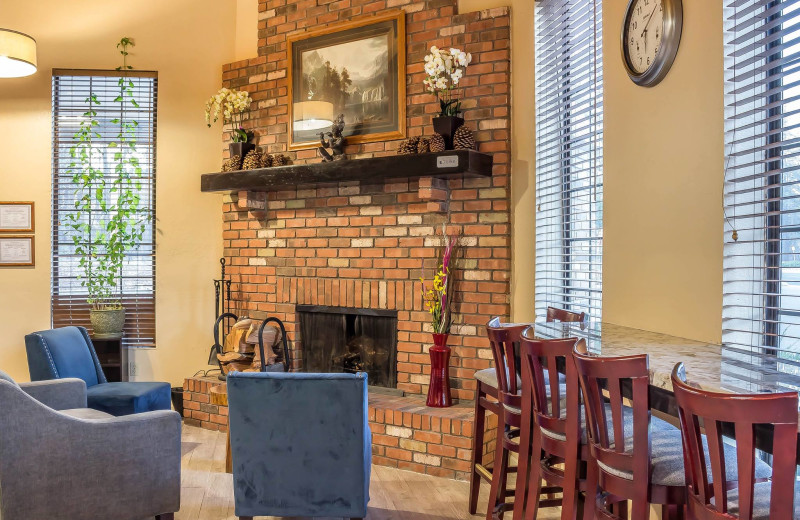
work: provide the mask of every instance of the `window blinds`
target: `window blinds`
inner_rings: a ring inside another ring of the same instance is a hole
[[[535,292],[537,316],[544,316],[547,305],[585,313],[592,319],[601,319],[602,295],[602,247],[603,159],[602,136],[603,129],[602,32],[602,0],[542,0],[536,2],[535,17],[536,172],[536,253]]]
[[[97,112],[96,120],[100,123],[95,128],[100,137],[93,137],[92,148],[96,154],[92,166],[102,170],[107,180],[115,177],[115,154],[118,149],[108,145],[119,140],[120,122],[138,122],[133,133],[136,143],[133,154],[142,170],[136,194],[140,199],[140,207],[151,215],[142,239],[125,257],[121,274],[122,302],[126,310],[126,319],[123,344],[130,347],[155,347],[155,164],[157,77],[155,72],[130,71],[123,73],[113,71],[54,70],[52,82],[53,126],[52,287],[51,307],[53,327],[80,325],[91,329],[86,289],[81,285],[79,259],[72,236],[74,232],[65,222],[65,217],[75,210],[75,202],[82,195],[73,182],[71,150],[75,144],[75,135],[90,106],[88,99],[94,95],[99,103],[92,106]],[[122,104],[116,99],[120,94],[119,80],[122,74],[133,83],[133,95],[139,107],[128,103]],[[84,220],[95,230],[107,224],[107,213],[94,204],[91,217]]]
[[[800,359],[800,183],[800,42],[800,4],[795,0],[726,0],[724,6],[726,165],[724,189],[725,217],[723,323],[723,343],[751,352],[778,356],[781,366],[797,373]]]

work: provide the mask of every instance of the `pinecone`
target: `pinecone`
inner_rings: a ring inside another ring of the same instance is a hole
[[[402,141],[397,151],[397,155],[413,154],[417,153],[418,144],[420,139],[419,137],[412,137],[403,141]]]
[[[261,157],[261,153],[257,148],[247,153],[242,163],[242,170],[251,170],[256,169],[261,167],[262,160]]]
[[[454,149],[459,150],[459,149],[474,150],[476,146],[474,136],[471,130],[463,125],[457,129],[453,137],[453,143]]]
[[[421,154],[424,153],[428,153],[430,150],[430,143],[428,138],[419,138],[419,141],[417,145],[417,153]]]
[[[273,156],[272,163],[273,161],[273,166],[282,166],[286,165],[288,161],[287,157],[281,154],[274,154]]]
[[[239,155],[235,155],[223,163],[222,172],[226,172],[237,171],[241,169],[241,158]]]
[[[445,141],[443,137],[439,134],[434,134],[429,140],[429,144],[430,152],[438,153],[439,152],[444,152],[446,148]]]
[[[267,153],[263,153],[261,157],[261,163],[260,167],[263,168],[268,168],[273,166],[273,157],[272,155]]]

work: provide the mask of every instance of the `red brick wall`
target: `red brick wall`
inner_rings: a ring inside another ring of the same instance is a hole
[[[302,359],[302,338],[298,337],[294,305],[310,304],[391,309],[398,310],[398,387],[413,393],[427,392],[429,331],[428,316],[421,302],[419,277],[432,275],[443,223],[463,235],[464,254],[457,282],[459,323],[452,332],[451,381],[455,398],[474,399],[474,370],[490,367],[490,356],[483,326],[493,315],[509,316],[510,239],[509,182],[510,140],[510,14],[507,7],[457,15],[457,0],[259,0],[259,57],[226,65],[223,69],[225,86],[248,90],[255,101],[247,126],[255,132],[257,143],[271,152],[285,152],[288,139],[287,54],[286,35],[372,13],[399,8],[407,12],[407,120],[409,136],[433,134],[431,118],[438,112],[438,102],[423,89],[423,58],[431,45],[462,48],[474,56],[464,80],[463,116],[479,142],[479,150],[494,155],[493,178],[454,179],[444,183],[414,177],[377,184],[343,182],[268,193],[265,212],[254,213],[247,210],[258,205],[258,197],[244,193],[224,197],[224,243],[239,312],[256,317],[271,314],[285,320],[298,359]],[[394,155],[398,141],[347,146],[351,158]],[[314,149],[288,153],[296,163],[317,161]]]

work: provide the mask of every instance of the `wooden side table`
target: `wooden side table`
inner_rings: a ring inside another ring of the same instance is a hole
[[[209,391],[211,404],[228,407],[227,385],[224,383],[210,387]],[[232,471],[232,461],[230,437],[230,421],[228,424],[226,439],[226,454],[225,471],[230,474]]]
[[[93,336],[91,339],[93,344],[100,364],[104,374],[109,382],[129,381],[127,361],[128,362],[127,349],[122,346],[122,335],[117,336],[109,336],[101,337]]]

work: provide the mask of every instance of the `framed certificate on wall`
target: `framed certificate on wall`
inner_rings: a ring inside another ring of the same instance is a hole
[[[8,236],[6,237],[0,237],[0,267],[26,267],[35,265],[34,236]]]
[[[0,233],[5,232],[26,232],[30,233],[34,231],[34,202],[0,202]]]

